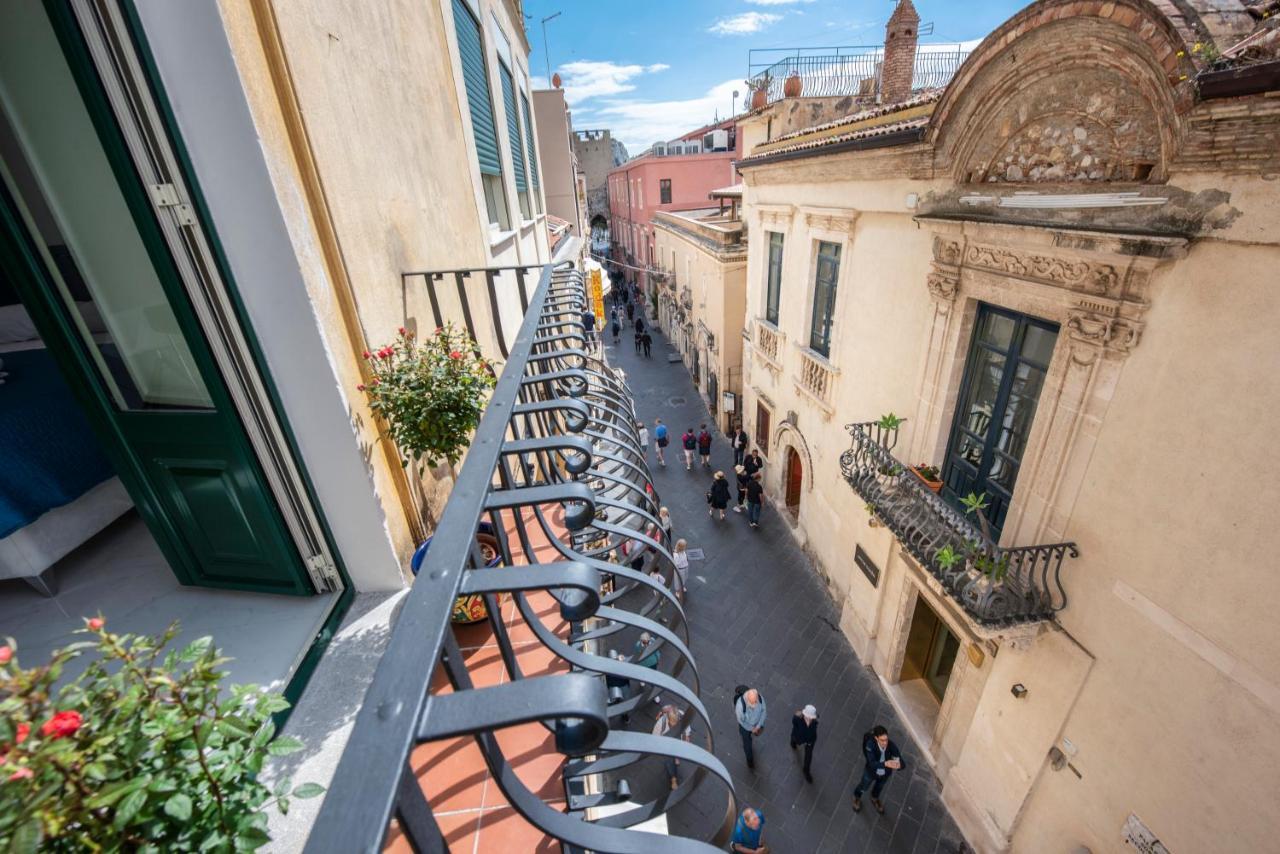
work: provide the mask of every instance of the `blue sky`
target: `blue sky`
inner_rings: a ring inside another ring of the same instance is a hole
[[[561,15],[546,24],[552,70],[561,72],[576,129],[609,127],[634,156],[657,140],[669,139],[713,120],[717,108],[721,117],[729,116],[734,88],[741,92],[736,105],[741,109],[750,48],[869,45],[882,43],[884,26],[894,7],[894,0],[525,0],[526,25],[531,45],[530,69],[536,89],[548,85],[541,19],[558,11]],[[982,38],[1031,0],[914,0],[922,22],[933,22],[934,30],[921,43],[965,42]]]

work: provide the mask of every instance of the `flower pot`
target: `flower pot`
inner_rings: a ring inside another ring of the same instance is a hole
[[[922,474],[919,468],[913,466],[911,469],[930,490],[936,494],[939,493],[943,485],[943,481],[931,479]]]
[[[750,106],[752,111],[764,108],[768,102],[768,92],[767,87],[761,87],[753,90]]]
[[[802,92],[803,86],[802,79],[798,73],[794,72],[784,80],[784,97],[790,98],[800,96]]]
[[[451,621],[460,624],[468,624],[486,619],[488,615],[483,596],[478,594],[456,597],[451,614]],[[487,567],[494,567],[503,563],[498,542],[489,523],[481,523],[476,535],[476,542]],[[415,552],[411,560],[410,567],[413,576],[417,576],[427,556],[433,537],[429,537]]]

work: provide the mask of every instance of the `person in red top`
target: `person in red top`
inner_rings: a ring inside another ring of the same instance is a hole
[[[681,437],[686,465],[686,470],[690,471],[692,467],[694,451],[697,447],[697,438],[693,431],[692,427],[689,427]]]
[[[706,424],[702,424],[697,439],[697,444],[702,463],[705,467],[710,467],[710,455],[711,451],[712,437],[708,430]]]

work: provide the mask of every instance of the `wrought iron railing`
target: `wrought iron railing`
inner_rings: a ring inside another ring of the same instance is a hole
[[[785,80],[794,74],[801,78],[803,97],[843,96],[864,96],[873,102],[880,94],[884,47],[875,45],[826,48],[801,48],[755,49],[750,52],[749,67],[749,84],[753,89],[767,82],[768,103],[782,99]],[[912,90],[941,87],[947,85],[971,52],[962,45],[929,45],[918,45],[914,63]]]
[[[587,302],[581,273],[568,267],[544,268],[412,590],[406,598],[306,847],[307,852],[373,852],[381,850],[393,821],[414,850],[444,851],[447,847],[419,779],[430,782],[433,768],[413,769],[410,754],[422,743],[461,736],[475,738],[494,782],[517,812],[569,852],[711,852],[724,847],[736,807],[730,774],[712,752],[711,728],[678,599],[668,537],[658,521],[658,500],[639,440],[631,395],[621,377],[586,350],[580,315]],[[565,809],[552,808],[522,783],[494,733],[533,720],[548,728],[561,755]],[[505,670],[505,685],[476,688],[448,621],[455,596],[482,595]],[[534,638],[553,653],[567,672],[550,675],[524,674],[498,605],[509,594]],[[693,742],[621,728],[624,716],[648,705],[659,692],[681,713],[674,735],[692,727]],[[679,809],[703,783],[721,785],[725,812],[713,827],[698,826],[707,802]],[[537,589],[551,593],[569,630],[556,633],[543,624],[526,596]],[[674,790],[660,768],[665,758],[677,758],[688,772]],[[496,542],[498,564],[482,555],[475,535],[483,524]],[[694,827],[701,838],[634,829],[657,818],[674,831]],[[431,689],[438,667],[453,690],[445,694]]]
[[[869,511],[895,535],[902,545],[976,621],[988,625],[1007,625],[1050,618],[1068,602],[1060,574],[1065,557],[1078,557],[1077,545],[1072,542],[1005,548],[988,541],[976,521],[932,492],[916,474],[891,454],[898,434],[874,422],[847,425],[853,444],[840,458],[843,477],[867,503]]]

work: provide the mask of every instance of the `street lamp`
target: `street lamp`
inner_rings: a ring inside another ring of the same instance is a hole
[[[544,38],[544,52],[546,60],[546,66],[548,86],[550,86],[551,74],[549,56],[549,51],[546,32],[546,23],[561,15],[560,11],[541,19],[542,30]]]
[[[736,115],[736,100],[739,95],[739,90],[734,89],[732,93],[731,110],[731,117]]]

